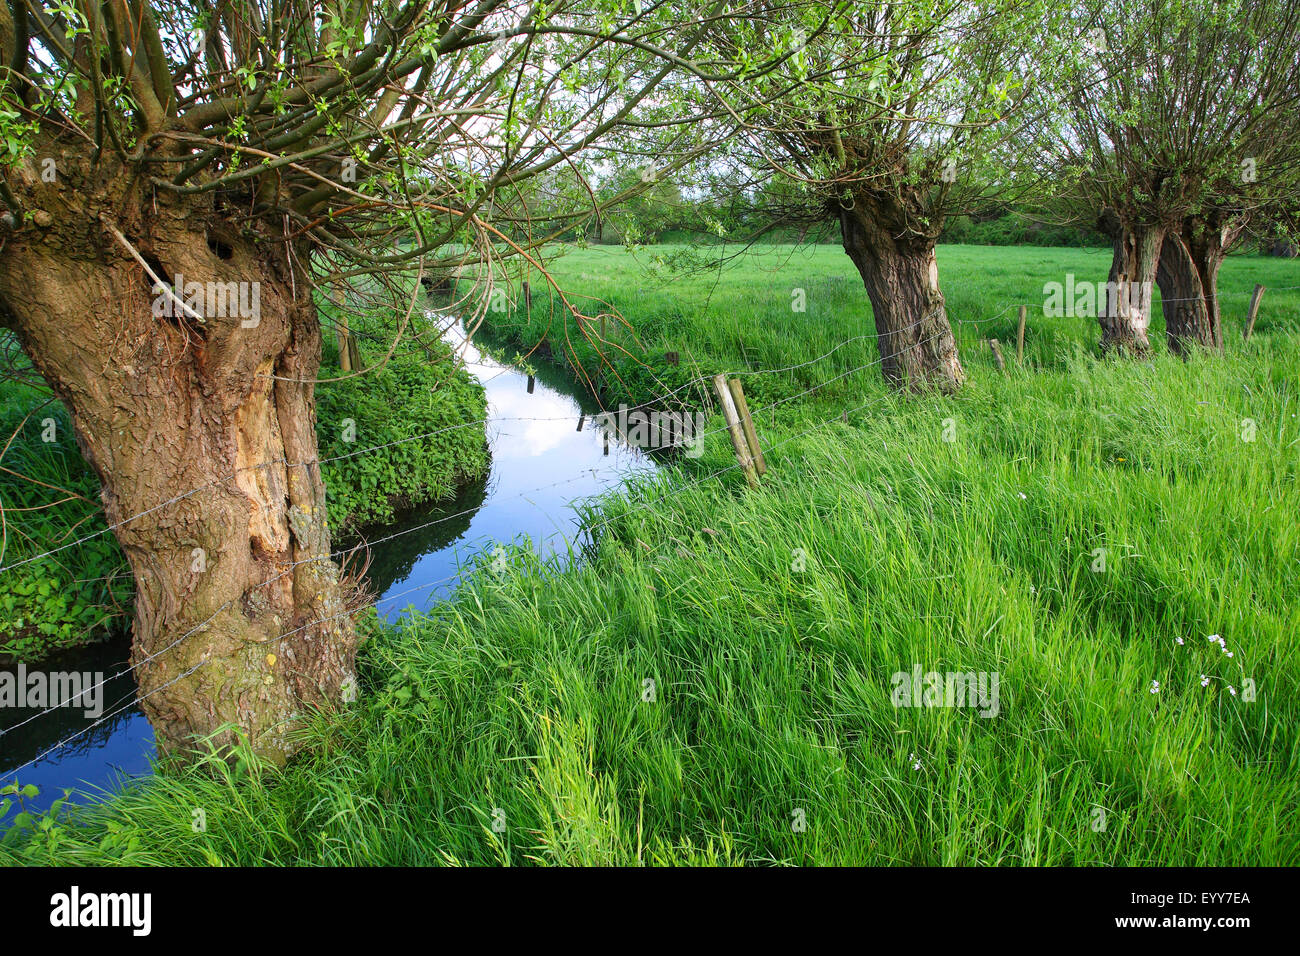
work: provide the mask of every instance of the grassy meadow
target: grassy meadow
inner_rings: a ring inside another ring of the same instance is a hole
[[[1099,250],[942,246],[939,273],[970,381],[956,398],[896,396],[881,382],[868,302],[850,262],[837,247],[766,247],[682,278],[653,260],[688,256],[686,248],[579,249],[557,261],[555,277],[592,316],[608,301],[629,325],[607,320],[613,366],[602,375],[606,404],[648,401],[703,374],[741,373],[770,469],[758,490],[746,488],[716,414],[703,452],[590,507],[593,547],[563,572],[518,551],[509,575],[475,574],[453,600],[390,629],[376,626],[362,653],[362,697],[346,711],[314,719],[310,749],[285,769],[215,759],[134,785],[105,803],[10,829],[0,840],[0,862],[168,864],[752,864],[1259,865],[1300,863],[1300,574],[1300,400],[1299,262],[1234,256],[1221,275],[1227,354],[1182,361],[1166,355],[1158,317],[1151,362],[1097,360],[1095,319],[1043,317],[1043,283],[1105,279],[1110,254]],[[546,333],[552,355],[594,373],[598,356],[534,274],[532,313],[488,314],[490,338],[524,353]],[[997,716],[961,708],[894,707],[890,675],[920,670],[997,673],[1001,690]],[[1268,285],[1253,340],[1242,346],[1241,322],[1254,283]],[[1031,304],[1023,368],[1013,362],[1017,304]],[[1000,338],[1013,367],[999,375],[981,339]],[[207,832],[192,831],[193,809],[204,809]]]

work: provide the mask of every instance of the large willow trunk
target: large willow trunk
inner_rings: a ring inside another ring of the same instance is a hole
[[[843,247],[858,269],[872,305],[885,379],[897,388],[930,389],[955,393],[965,379],[939,283],[934,239],[908,234],[906,239],[897,238],[907,227],[895,228],[891,225],[904,219],[904,211],[887,200],[876,201],[859,194],[852,208],[839,211]]]
[[[1186,355],[1196,348],[1223,350],[1222,319],[1217,294],[1217,276],[1226,253],[1240,236],[1245,223],[1196,218],[1183,221],[1179,228],[1165,236],[1161,250],[1157,280],[1161,293],[1169,347],[1175,354]]]
[[[230,743],[238,727],[261,754],[281,761],[295,748],[290,734],[306,708],[336,701],[353,672],[357,638],[330,553],[324,490],[317,459],[313,384],[319,361],[320,331],[299,250],[281,237],[237,229],[206,204],[146,188],[134,171],[66,151],[57,155],[58,182],[42,183],[34,165],[15,171],[19,200],[33,213],[32,224],[8,234],[0,261],[0,315],[72,416],[80,448],[101,479],[104,508],[133,570],[136,587],[133,651],[141,701],[163,752],[183,751],[197,734]],[[118,230],[160,277],[205,291],[198,321],[155,293],[152,281],[112,230]]]
[[[1125,225],[1118,228],[1115,235],[1113,256],[1105,294],[1099,296],[1098,313],[1102,335],[1100,344],[1103,352],[1115,352],[1143,357],[1150,353],[1150,344],[1148,336],[1156,274],[1164,232],[1161,227],[1149,225]]]

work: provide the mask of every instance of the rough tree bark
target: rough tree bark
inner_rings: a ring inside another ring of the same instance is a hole
[[[1151,351],[1148,333],[1156,274],[1161,246],[1165,233],[1164,228],[1155,224],[1115,224],[1110,231],[1114,238],[1114,251],[1105,294],[1098,296],[1098,317],[1102,335],[1100,344],[1102,351],[1144,357]]]
[[[910,230],[905,209],[891,197],[878,198],[856,193],[852,207],[839,209],[842,245],[858,269],[873,308],[884,377],[896,388],[933,389],[948,393],[956,392],[967,377],[960,361],[939,284],[934,238]]]
[[[1188,219],[1166,235],[1161,248],[1157,280],[1161,292],[1169,349],[1176,354],[1187,355],[1196,347],[1219,350],[1223,348],[1221,311],[1217,297],[1217,276],[1223,260],[1244,229],[1245,222],[1219,217],[1197,217]]]
[[[199,734],[226,745],[236,737],[229,724],[247,733],[257,751],[279,762],[293,752],[295,719],[309,707],[336,702],[353,675],[357,637],[330,549],[315,430],[314,386],[321,335],[299,251],[284,239],[240,229],[211,205],[146,188],[136,173],[105,156],[93,164],[86,150],[48,145],[10,177],[30,222],[6,235],[0,261],[0,321],[12,329],[42,375],[71,413],[80,447],[100,478],[106,516],[130,563],[137,588],[132,655],[143,705],[163,752],[183,752]],[[207,312],[203,324],[183,314],[155,318],[153,282],[109,228],[121,232],[162,279],[202,283],[256,283],[256,316],[230,307]],[[40,158],[56,158],[57,182],[42,182]]]

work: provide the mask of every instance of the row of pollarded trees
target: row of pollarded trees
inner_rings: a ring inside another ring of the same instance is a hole
[[[1103,347],[1147,353],[1153,286],[1159,286],[1170,349],[1184,354],[1194,347],[1222,348],[1222,331],[1216,279],[1224,258],[1252,225],[1286,218],[1294,209],[1294,195],[1300,183],[1300,7],[1288,0],[1206,0],[1162,4],[1110,0],[1089,11],[1093,44],[1089,57],[1073,59],[1062,73],[1060,95],[1067,104],[1042,151],[1062,173],[1058,197],[1076,208],[1099,212],[1116,245],[1109,279],[1119,290],[1114,306],[1102,314]]]
[[[954,391],[964,379],[939,284],[934,245],[949,217],[1026,196],[1061,218],[1099,222],[1116,242],[1100,319],[1103,349],[1146,354],[1154,287],[1160,288],[1171,350],[1185,354],[1192,346],[1222,347],[1216,280],[1220,264],[1252,222],[1288,225],[1300,176],[1300,8],[1290,0],[1091,0],[1067,5],[1017,0],[941,0],[932,4],[864,3],[838,14],[826,36],[809,42],[799,6],[764,41],[777,47],[793,35],[800,53],[757,81],[737,83],[721,93],[743,123],[739,163],[783,200],[771,212],[784,222],[838,221],[845,250],[859,270],[872,303],[886,378],[896,385]]]

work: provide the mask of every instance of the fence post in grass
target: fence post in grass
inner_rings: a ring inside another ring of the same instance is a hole
[[[999,371],[1005,372],[1005,363],[997,338],[991,338],[987,340],[994,357]]]
[[[732,378],[729,383],[729,389],[738,412],[746,441],[752,457],[757,475],[761,477],[766,473],[767,468],[743,391],[743,386],[738,378]]]
[[[719,400],[737,459],[750,486],[758,487],[757,474],[741,424],[734,400],[726,381],[725,375],[720,373],[714,377],[713,384]]]
[[[1019,318],[1017,336],[1017,363],[1018,367],[1023,366],[1023,359],[1024,339],[1027,316],[1027,306],[1021,305],[1019,308]]]
[[[1249,308],[1247,320],[1243,332],[1243,341],[1248,342],[1251,336],[1256,319],[1258,310],[1263,293],[1265,289],[1264,285],[1256,284],[1254,288]]]

